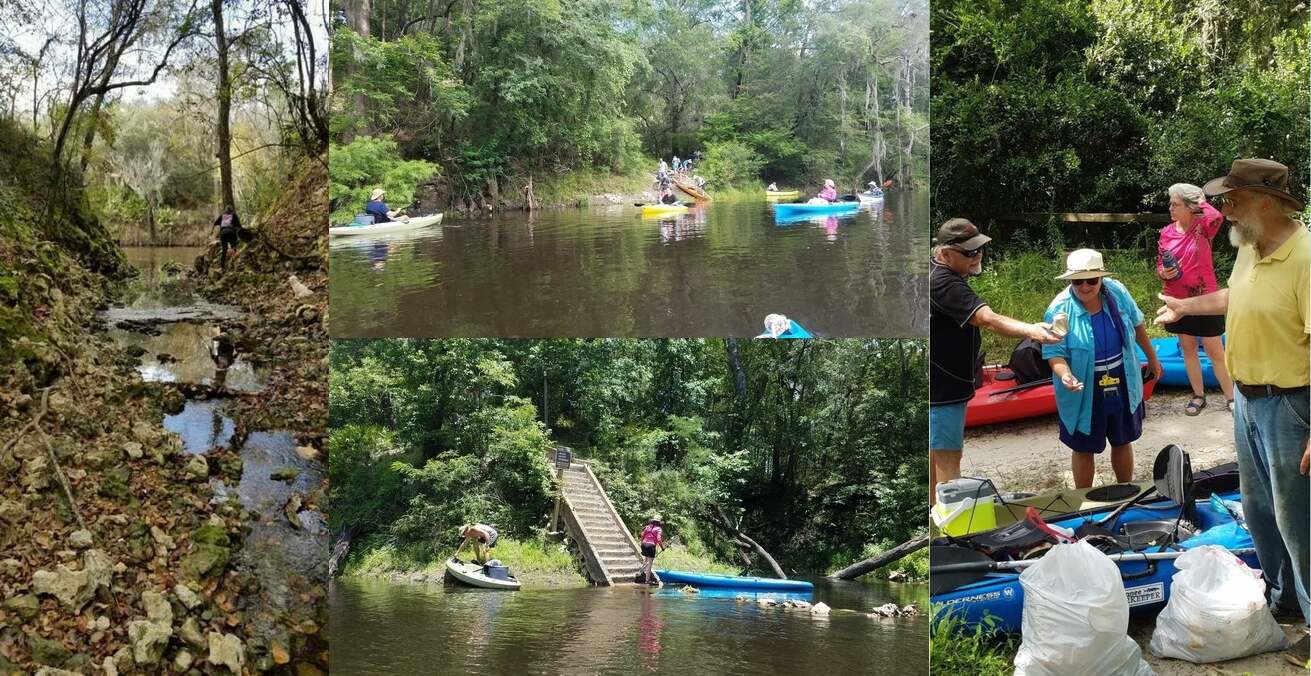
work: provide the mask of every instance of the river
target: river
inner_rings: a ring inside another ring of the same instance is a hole
[[[497,214],[484,219],[445,219],[440,225],[392,235],[332,238],[331,308],[333,337],[698,337],[752,336],[761,333],[766,314],[784,313],[819,337],[924,336],[927,332],[928,206],[926,193],[890,194],[885,205],[864,207],[854,215],[779,222],[765,201],[717,201],[680,215],[659,219],[642,217],[632,205]]]
[[[817,587],[810,601],[823,601],[834,609],[829,615],[817,615],[801,609],[766,607],[731,597],[689,594],[670,588],[655,590],[631,586],[503,592],[374,578],[335,580],[329,590],[331,672],[343,674],[652,674],[929,674],[928,621],[922,616],[882,619],[869,616],[870,610],[887,602],[927,605],[926,586],[881,582],[846,582],[810,577]]]

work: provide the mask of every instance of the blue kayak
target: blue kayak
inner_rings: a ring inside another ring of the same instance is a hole
[[[1179,342],[1177,337],[1156,338],[1151,341],[1156,351],[1163,368],[1163,374],[1158,384],[1181,387],[1190,387]],[[1211,360],[1201,348],[1199,340],[1199,360],[1205,387],[1219,387],[1219,383],[1214,374]],[[1141,349],[1135,347],[1141,359],[1145,362],[1146,358]]]
[[[1017,572],[989,572],[983,579],[930,597],[936,614],[952,613],[969,625],[983,623],[986,616],[991,616],[990,625],[1003,632],[1020,632],[1024,593]],[[1173,558],[1153,561],[1117,561],[1121,572],[1131,615],[1147,614],[1162,609],[1168,600],[1173,577],[1176,570]],[[1207,545],[1219,545],[1231,550],[1253,548],[1253,543],[1249,533],[1230,513],[1210,500],[1195,501],[1198,532],[1180,541],[1177,546],[1186,549]],[[1111,530],[1116,531],[1126,523],[1175,521],[1181,509],[1166,499],[1129,508],[1119,517]],[[1113,510],[1113,506],[1092,512],[1072,515],[1047,522],[1074,529],[1083,522]],[[1217,494],[1221,500],[1238,501],[1241,495],[1235,491]],[[1260,567],[1254,554],[1240,557],[1254,570]],[[1145,551],[1163,551],[1163,547],[1149,547]]]
[[[854,212],[860,209],[860,201],[838,202],[824,204],[788,203],[774,205],[775,213],[778,217],[790,217],[808,214],[824,214]]]
[[[657,574],[663,582],[689,585],[699,587],[750,589],[813,591],[813,584],[806,581],[751,577],[744,577],[682,571],[656,570]]]
[[[812,334],[797,322],[793,320],[789,320],[790,324],[789,329],[777,337],[780,339],[809,339],[813,338]]]

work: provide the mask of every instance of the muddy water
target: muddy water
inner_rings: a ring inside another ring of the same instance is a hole
[[[426,673],[561,674],[928,674],[928,626],[925,618],[873,619],[867,613],[883,603],[926,603],[924,586],[818,580],[811,601],[822,601],[836,609],[828,616],[739,602],[732,597],[691,595],[672,590],[653,591],[634,587],[533,590],[502,592],[432,584],[395,583],[377,578],[334,581],[329,596],[333,672],[360,674]]]
[[[489,219],[448,219],[440,225],[391,235],[334,238],[332,244],[331,307],[334,337],[397,337],[504,336],[524,337],[667,336],[714,337],[758,335],[767,314],[783,313],[821,337],[920,336],[927,332],[928,212],[927,194],[890,195],[886,204],[847,215],[780,221],[764,201],[718,202],[660,219],[642,218],[633,205],[497,215]]]

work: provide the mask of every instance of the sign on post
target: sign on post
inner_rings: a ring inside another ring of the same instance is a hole
[[[572,448],[561,446],[555,448],[555,464],[556,468],[561,470],[569,468],[572,462]]]

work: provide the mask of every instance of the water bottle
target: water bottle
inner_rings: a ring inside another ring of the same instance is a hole
[[[1167,270],[1172,269],[1176,272],[1174,279],[1178,279],[1181,272],[1181,266],[1171,251],[1162,251],[1162,258],[1163,268]]]

